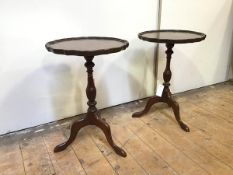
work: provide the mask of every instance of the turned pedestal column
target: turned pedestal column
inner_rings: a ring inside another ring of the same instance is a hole
[[[88,104],[88,108],[86,116],[84,119],[74,122],[71,127],[71,133],[69,138],[66,142],[59,145],[55,147],[54,152],[59,152],[63,150],[74,141],[75,138],[80,129],[88,125],[94,125],[100,128],[104,133],[106,137],[108,142],[112,147],[116,153],[124,157],[126,157],[126,152],[115,144],[112,138],[110,127],[103,117],[102,119],[101,116],[99,112],[96,107],[96,103],[97,104],[95,100],[96,96],[96,90],[93,77],[93,68],[95,64],[92,61],[94,57],[85,57],[86,61],[85,65],[87,69],[88,79],[87,83],[88,82],[86,90],[86,94],[88,99],[87,106]]]
[[[68,147],[74,140],[79,131],[84,127],[88,125],[94,125],[101,129],[104,133],[107,140],[110,145],[117,154],[123,157],[127,156],[126,152],[121,148],[116,145],[113,140],[110,127],[104,118],[101,118],[100,113],[96,107],[97,102],[96,101],[96,90],[93,75],[93,70],[94,64],[93,60],[95,55],[108,54],[118,52],[127,48],[129,43],[127,41],[115,38],[103,37],[80,37],[78,38],[70,38],[58,40],[53,41],[46,44],[47,50],[57,54],[72,55],[83,56],[86,61],[85,66],[87,69],[87,84],[86,93],[88,100],[87,104],[88,108],[86,115],[83,119],[75,121],[72,125],[71,128],[70,136],[66,142],[60,144],[55,147],[54,152],[58,152],[62,151]]]
[[[171,70],[170,69],[171,56],[173,52],[172,47],[173,49],[174,45],[175,44],[169,43],[166,44],[167,50],[166,52],[167,56],[167,60],[165,69],[163,73],[163,77],[164,81],[163,85],[164,87],[161,97],[157,96],[155,96],[149,99],[143,111],[134,113],[132,116],[133,117],[140,117],[145,114],[149,111],[153,104],[160,102],[162,102],[168,104],[169,107],[172,107],[175,117],[177,121],[180,126],[184,131],[188,132],[190,131],[188,126],[181,120],[180,115],[179,105],[172,97],[172,95],[169,87],[170,85],[170,81],[172,74]]]
[[[152,106],[153,105],[159,102],[167,103],[169,107],[171,107],[174,113],[176,120],[181,128],[185,131],[188,132],[190,131],[189,127],[181,120],[180,114],[180,110],[179,105],[173,98],[169,87],[172,74],[170,67],[174,44],[190,43],[197,42],[198,42],[205,39],[206,35],[205,34],[191,31],[179,30],[156,30],[154,31],[149,31],[143,32],[139,34],[139,38],[146,41],[151,42],[161,43],[165,43],[167,48],[166,53],[166,66],[164,71],[163,74],[164,83],[163,84],[164,88],[161,97],[156,95],[150,98],[147,103],[145,107],[142,111],[134,113],[131,117],[140,117],[148,112]]]

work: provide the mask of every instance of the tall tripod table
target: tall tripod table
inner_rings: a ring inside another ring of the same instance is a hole
[[[148,112],[153,104],[160,102],[162,102],[168,104],[168,106],[172,107],[175,117],[177,121],[180,126],[184,131],[189,132],[190,130],[188,126],[181,120],[180,113],[179,105],[173,98],[169,87],[170,85],[170,81],[172,73],[170,69],[171,55],[173,54],[173,50],[172,50],[175,44],[179,44],[190,43],[199,42],[205,39],[206,35],[202,33],[192,31],[182,30],[154,30],[152,31],[148,31],[140,33],[139,33],[138,37],[142,40],[144,40],[150,42],[161,43],[165,43],[167,48],[166,52],[167,58],[166,67],[164,72],[163,73],[163,77],[164,81],[163,85],[164,87],[161,98],[160,96],[154,96],[149,99],[145,107],[142,111],[134,113],[131,117],[140,117]]]
[[[55,147],[54,152],[59,152],[64,150],[69,145],[73,142],[80,129],[88,125],[94,125],[100,128],[104,133],[106,137],[108,142],[117,154],[123,157],[127,156],[126,152],[115,144],[112,138],[110,127],[103,117],[101,119],[100,113],[96,107],[97,102],[95,101],[96,96],[96,90],[94,82],[93,73],[93,68],[95,64],[93,62],[94,56],[113,53],[118,52],[127,48],[129,44],[126,40],[116,39],[118,38],[102,37],[79,37],[77,38],[68,38],[52,41],[47,43],[46,46],[47,50],[56,54],[83,56],[86,61],[85,66],[87,69],[87,84],[86,93],[88,100],[87,104],[88,108],[87,113],[84,119],[74,122],[71,127],[71,131],[69,139],[65,142]]]

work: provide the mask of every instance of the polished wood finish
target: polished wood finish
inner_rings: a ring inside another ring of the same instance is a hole
[[[150,30],[152,31],[147,31],[139,33],[138,36],[141,40],[144,40],[149,42],[164,43],[182,44],[186,43],[190,43],[199,42],[205,39],[206,37],[207,36],[203,33],[193,31],[185,30]]]
[[[49,42],[45,45],[46,49],[51,52],[58,54],[66,55],[85,56],[95,56],[99,55],[115,53],[125,49],[129,46],[129,43],[125,40],[120,39],[111,37],[99,37],[93,36],[95,37],[77,37],[60,39]]]
[[[127,48],[129,44],[127,41],[114,38],[100,37],[81,37],[77,38],[69,38],[57,40],[47,43],[46,46],[47,50],[57,54],[74,55],[84,56],[86,61],[85,66],[87,69],[87,84],[86,93],[88,100],[87,104],[88,108],[86,116],[82,120],[76,121],[72,124],[69,139],[65,142],[58,145],[54,148],[54,152],[60,152],[67,148],[75,139],[79,131],[84,127],[90,125],[94,125],[101,129],[104,133],[107,140],[110,145],[119,156],[125,157],[127,156],[126,152],[121,148],[116,145],[113,140],[110,127],[104,118],[101,118],[100,111],[97,110],[96,105],[97,104],[96,100],[96,90],[94,82],[93,73],[94,62],[93,61],[95,55],[114,53]]]
[[[138,108],[142,108],[145,104],[147,99],[133,102],[102,110],[102,116],[106,118],[110,124],[115,142],[126,150],[128,154],[126,158],[119,157],[109,146],[101,130],[96,127],[86,127],[79,132],[79,139],[75,139],[72,145],[62,152],[58,154],[53,152],[53,148],[61,141],[65,141],[70,132],[69,125],[74,121],[84,115],[32,128],[0,137],[0,175],[49,175],[53,174],[66,175],[98,175],[102,174],[113,175],[129,175],[133,174],[138,175],[158,174],[175,175],[207,175],[214,174],[230,175],[233,171],[233,149],[232,145],[233,131],[233,83],[228,82],[182,93],[176,95],[176,99],[179,103],[181,107],[181,113],[184,119],[188,123],[192,130],[189,134],[178,129],[174,119],[172,111],[161,102],[158,109],[152,108],[150,113],[141,118],[131,119],[131,113]]]
[[[155,95],[155,96],[150,98],[147,103],[145,107],[142,111],[134,113],[133,113],[132,117],[137,118],[135,117],[140,117],[148,112],[153,105],[157,103],[162,102],[168,104],[169,107],[171,107],[174,113],[176,120],[181,128],[185,131],[188,132],[190,131],[189,127],[181,120],[180,113],[180,109],[179,105],[173,98],[169,87],[172,74],[170,67],[171,59],[172,57],[174,44],[179,43],[185,43],[198,42],[205,39],[206,35],[201,33],[191,31],[177,30],[162,30],[158,31],[149,31],[143,32],[139,34],[139,38],[143,40],[151,42],[166,43],[166,48],[167,48],[166,52],[167,58],[166,66],[164,71],[163,74],[164,84],[163,82],[164,88],[161,97]]]
[[[76,137],[76,136],[80,129],[88,125],[94,125],[100,128],[104,133],[109,143],[118,155],[120,155],[124,157],[126,157],[126,152],[115,144],[112,138],[110,127],[105,120],[101,118],[100,114],[96,107],[96,100],[95,102],[96,94],[96,89],[94,83],[93,74],[93,70],[94,64],[92,61],[94,57],[85,57],[86,61],[85,65],[87,69],[88,77],[88,84],[86,90],[86,94],[88,98],[88,102],[87,103],[89,107],[85,118],[81,120],[74,122],[71,127],[71,133],[69,139],[65,142],[55,147],[54,152],[59,152],[64,150],[69,145],[73,142]]]
[[[184,131],[189,132],[190,130],[188,126],[181,120],[180,114],[179,105],[172,97],[172,95],[169,88],[170,84],[171,75],[172,75],[170,68],[170,66],[171,56],[173,52],[172,49],[174,46],[174,44],[173,44],[167,43],[169,44],[166,44],[167,49],[166,54],[167,54],[167,58],[166,67],[164,73],[163,72],[164,84],[163,82],[164,88],[161,97],[157,96],[155,96],[149,99],[145,107],[142,111],[134,113],[132,116],[133,117],[140,117],[148,112],[152,106],[153,105],[157,103],[162,102],[168,104],[168,106],[172,107],[175,117],[177,121],[180,126]]]

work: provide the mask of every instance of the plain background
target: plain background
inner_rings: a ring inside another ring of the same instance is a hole
[[[173,73],[171,83],[171,88],[173,92],[180,92],[221,82],[228,80],[232,75],[230,66],[233,61],[233,57],[232,53],[233,49],[232,41],[233,23],[233,1],[231,0],[177,0],[162,0],[161,29],[182,29],[198,31],[207,34],[207,39],[199,43],[175,45],[171,68]],[[162,74],[165,64],[164,46],[161,45],[159,54],[158,75],[158,84],[161,84],[162,80]]]
[[[120,0],[116,1],[110,0],[100,0],[96,1],[86,0],[23,0],[19,1],[13,0],[1,0],[0,3],[0,114],[0,134],[42,124],[78,114],[86,112],[87,106],[86,104],[87,100],[85,92],[86,84],[86,70],[84,66],[84,58],[80,57],[56,55],[47,51],[44,46],[46,42],[56,39],[67,37],[88,36],[104,36],[117,37],[128,40],[130,44],[127,50],[114,54],[96,57],[94,61],[96,65],[94,69],[97,92],[97,107],[102,108],[146,97],[152,95],[154,91],[153,66],[154,44],[145,43],[137,38],[137,34],[146,29],[157,29],[157,24],[158,2],[153,0],[141,1],[127,0],[129,1]]]

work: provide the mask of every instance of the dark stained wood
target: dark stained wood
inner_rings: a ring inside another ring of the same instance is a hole
[[[206,35],[204,34],[191,31],[177,30],[162,30],[160,31],[148,31],[140,33],[139,36],[140,39],[145,40],[151,42],[166,43],[167,51],[166,49],[167,60],[165,70],[163,73],[164,84],[163,82],[164,88],[161,97],[157,96],[155,96],[149,99],[144,109],[145,110],[143,110],[139,112],[133,113],[132,117],[140,117],[148,112],[152,106],[156,103],[162,102],[168,104],[169,107],[171,107],[174,113],[176,120],[180,126],[184,131],[189,132],[190,130],[188,126],[181,120],[180,114],[180,110],[179,105],[173,98],[169,87],[172,74],[170,67],[171,57],[173,53],[172,47],[173,48],[175,43],[184,43],[197,42],[202,40],[205,39]]]
[[[129,45],[128,41],[116,38],[108,37],[77,37],[73,38],[68,38],[55,40],[47,43],[45,46],[48,51],[58,54],[66,55],[87,56],[94,56],[98,55],[107,54],[118,52],[127,48]]]
[[[140,39],[151,42],[162,43],[170,43],[181,44],[188,43],[199,42],[205,39],[206,37],[207,36],[203,33],[201,33],[193,31],[185,30],[150,30],[152,31],[147,31],[139,33],[138,36]]]
[[[95,101],[96,97],[96,90],[93,77],[93,69],[94,65],[93,60],[95,55],[105,54],[117,52],[124,49],[128,47],[128,43],[127,41],[114,38],[98,37],[81,37],[79,38],[72,38],[53,41],[46,44],[46,48],[50,51],[58,54],[73,55],[83,55],[86,61],[85,66],[87,69],[87,76],[88,74],[87,83],[86,93],[88,100],[88,108],[87,112],[86,117],[81,120],[74,122],[71,127],[71,131],[69,139],[65,142],[56,146],[53,152],[58,152],[62,151],[68,147],[75,139],[79,131],[84,127],[90,125],[94,125],[101,129],[104,133],[106,137],[108,142],[117,154],[123,157],[127,156],[126,152],[121,148],[116,145],[113,140],[110,127],[103,117],[102,119],[100,113],[96,107],[97,102]],[[58,46],[55,44],[61,44]],[[70,43],[72,40],[72,44]],[[107,44],[103,43],[107,42]]]

